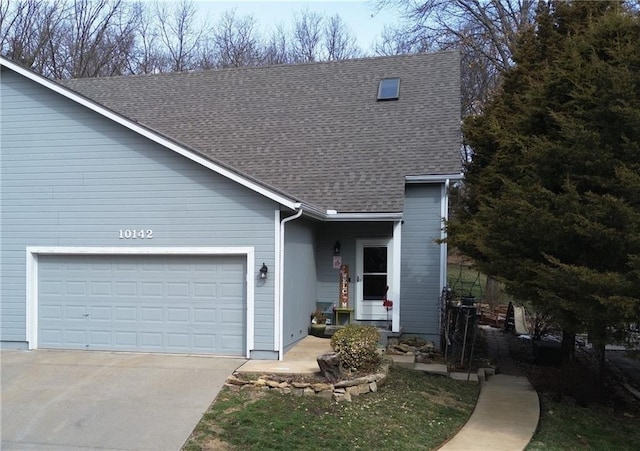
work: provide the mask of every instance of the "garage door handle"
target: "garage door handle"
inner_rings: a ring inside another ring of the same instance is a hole
[[[88,318],[89,314],[83,314],[82,316],[86,318],[87,316]]]

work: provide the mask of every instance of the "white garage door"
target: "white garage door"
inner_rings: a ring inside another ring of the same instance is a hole
[[[141,256],[121,255],[99,256],[63,256],[43,255],[38,258],[38,346],[43,348],[82,349],[183,353],[204,353],[230,355],[245,355],[246,320],[245,258],[241,256]]]

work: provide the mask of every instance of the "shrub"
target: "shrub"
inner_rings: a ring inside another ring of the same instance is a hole
[[[351,371],[368,371],[376,369],[380,362],[380,358],[376,350],[379,337],[378,330],[372,326],[349,325],[336,331],[331,338],[331,345],[334,351],[338,353],[343,369]]]

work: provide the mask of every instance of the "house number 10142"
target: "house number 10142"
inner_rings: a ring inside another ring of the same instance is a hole
[[[153,239],[153,230],[149,229],[119,229],[119,239]]]

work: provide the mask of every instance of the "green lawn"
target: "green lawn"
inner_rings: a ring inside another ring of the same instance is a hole
[[[475,405],[478,393],[478,386],[420,372],[394,367],[390,371],[387,381],[377,392],[353,398],[352,402],[338,403],[316,397],[299,397],[271,392],[259,392],[223,390],[199,424],[183,449],[187,451],[207,449],[226,450],[330,450],[334,449],[395,450],[427,450],[435,448],[457,432],[466,421]]]
[[[636,450],[640,449],[640,414],[623,411],[614,413],[613,409],[601,406],[580,407],[566,403],[552,401],[548,397],[542,396],[540,422],[537,431],[526,450],[531,451],[564,450],[584,450],[613,451]]]

